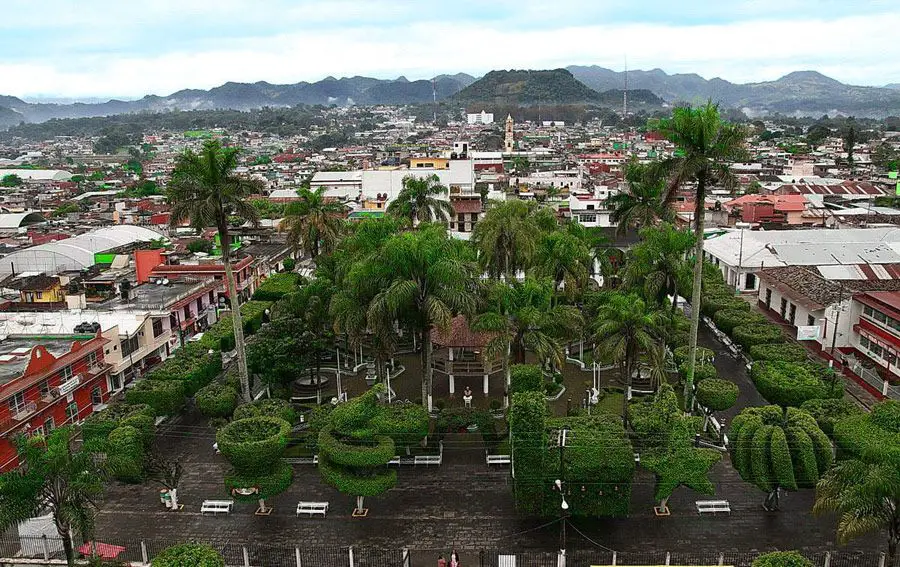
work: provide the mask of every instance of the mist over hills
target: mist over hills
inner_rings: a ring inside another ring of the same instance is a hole
[[[249,83],[229,82],[211,89],[184,89],[166,96],[149,95],[137,100],[62,104],[46,102],[27,102],[16,97],[0,95],[0,128],[24,122],[41,122],[52,119],[103,116],[128,113],[223,109],[248,110],[265,106],[324,105],[419,104],[432,102],[434,95],[438,100],[463,105],[475,103],[499,103],[524,105],[584,103],[617,106],[626,83],[624,73],[597,66],[570,66],[565,69],[493,71],[478,79],[465,73],[439,75],[430,80],[409,80],[404,77],[389,80],[358,76],[282,85],[265,82]],[[847,85],[814,71],[797,71],[773,81],[739,84],[718,78],[706,79],[696,74],[669,74],[659,69],[647,71],[635,70],[628,72],[629,99],[637,106],[660,107],[664,104],[712,100],[726,107],[740,108],[752,116],[776,113],[813,116],[842,114],[877,118],[900,114],[900,83],[879,87]]]

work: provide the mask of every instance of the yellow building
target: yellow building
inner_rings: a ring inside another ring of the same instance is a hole
[[[44,303],[65,302],[65,292],[58,277],[42,275],[35,275],[33,276],[11,276],[4,281],[0,282],[0,286],[9,289],[18,290],[20,297],[20,302],[25,303]]]
[[[433,158],[429,157],[427,158],[410,158],[410,169],[415,169],[428,168],[442,170],[449,169],[450,158]]]

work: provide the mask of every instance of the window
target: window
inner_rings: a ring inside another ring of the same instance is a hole
[[[744,289],[751,290],[756,288],[756,278],[755,274],[749,273],[745,275],[745,284]]]
[[[795,324],[796,311],[796,307],[797,306],[792,303],[790,305],[789,315],[788,319],[791,324]]]
[[[62,369],[62,377],[63,381],[70,379],[73,375],[72,367],[71,366],[67,366]]]
[[[36,294],[37,299],[42,299],[43,293],[41,291],[37,291]]]
[[[97,365],[97,356],[96,352],[93,352],[89,353],[87,358],[89,367],[93,367]]]
[[[52,416],[47,418],[44,422],[43,427],[45,431],[49,433],[51,431],[56,428],[55,427],[55,422]]]
[[[782,298],[780,304],[780,313],[783,320],[786,316],[787,310],[787,300],[784,298]]]
[[[812,315],[808,315],[807,320],[807,326],[814,326],[815,324],[815,319]]]
[[[138,336],[133,336],[122,342],[122,357],[127,356],[132,353],[139,349]]]
[[[767,288],[765,292],[765,303],[767,307],[767,308],[771,308],[772,290]]]
[[[23,410],[25,406],[24,392],[18,392],[12,396],[9,400],[9,410],[11,414],[16,414]]]
[[[92,405],[99,405],[103,403],[102,396],[102,391],[99,386],[92,389],[91,395],[91,401]]]
[[[78,413],[78,408],[76,402],[71,402],[66,407],[66,418],[67,422],[73,422],[77,421]]]
[[[44,380],[39,384],[39,388],[41,397],[44,397],[50,394],[50,387],[49,380]]]
[[[163,332],[163,324],[162,319],[154,319],[152,323],[153,337],[156,338],[160,336]]]

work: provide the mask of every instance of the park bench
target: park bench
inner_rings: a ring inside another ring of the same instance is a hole
[[[413,465],[442,465],[442,455],[419,455],[414,457]]]
[[[696,503],[698,514],[711,513],[726,512],[730,514],[731,511],[729,501],[717,500],[715,501],[696,501]]]
[[[504,454],[496,454],[494,455],[486,454],[486,465],[507,465],[511,464],[511,456]]]
[[[210,513],[216,514],[221,512],[226,514],[232,511],[233,505],[233,500],[206,500],[202,502],[201,510],[201,514]]]
[[[309,514],[311,516],[315,514],[321,514],[325,519],[329,506],[329,502],[316,502],[300,501],[297,506],[296,512],[298,517],[302,513]]]

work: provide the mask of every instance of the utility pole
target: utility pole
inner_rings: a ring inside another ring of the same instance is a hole
[[[566,514],[569,506],[565,499],[564,488],[564,450],[567,440],[568,428],[564,427],[558,431],[558,439],[560,459],[559,470],[560,478],[556,480],[554,484],[559,491],[561,496],[560,515],[560,523],[561,527],[560,540],[560,556],[565,559],[566,549],[566,525],[567,519]]]
[[[628,77],[627,54],[624,60],[624,79],[623,102],[623,120],[627,119],[627,104],[628,82]]]
[[[839,297],[838,304],[836,308],[836,312],[834,325],[831,349],[831,355],[832,359],[836,359],[835,355],[836,339],[838,332],[838,328],[840,317],[840,312],[842,311],[843,291],[843,284],[841,281],[839,289]]]

